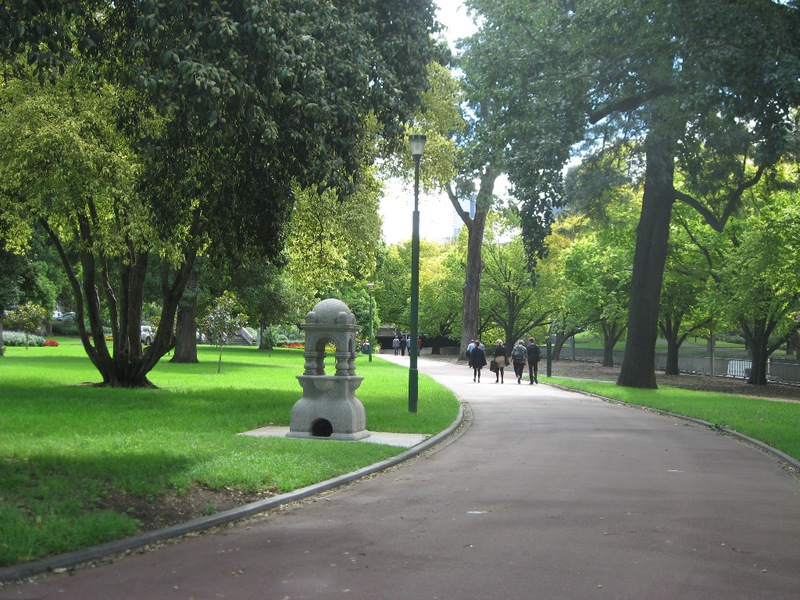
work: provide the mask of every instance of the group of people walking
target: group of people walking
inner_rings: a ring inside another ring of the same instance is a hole
[[[392,346],[395,356],[400,355],[405,356],[407,351],[409,356],[411,355],[411,337],[403,335],[402,337],[395,336],[392,341]],[[417,340],[417,346],[418,356],[422,346],[422,337],[420,336]]]
[[[498,339],[493,350],[493,357],[490,363],[490,370],[496,374],[496,383],[504,383],[504,368],[509,364],[513,365],[518,384],[522,381],[526,364],[528,368],[530,384],[538,383],[538,366],[541,356],[540,350],[533,337],[529,337],[527,346],[524,340],[520,339],[511,350],[510,357],[502,340]],[[473,370],[473,382],[481,382],[481,371],[487,364],[485,345],[476,339],[471,341],[466,350],[469,365]]]

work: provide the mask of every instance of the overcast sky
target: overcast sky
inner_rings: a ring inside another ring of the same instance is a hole
[[[401,182],[390,182],[386,188],[380,211],[383,221],[383,233],[385,241],[390,244],[410,240],[412,232],[413,192],[413,180],[405,185]],[[450,202],[445,195],[431,195],[421,194],[419,203],[420,217],[420,238],[441,241],[453,235],[454,229],[461,221],[456,217]],[[438,19],[447,29],[443,32],[454,50],[454,42],[457,38],[469,36],[476,29],[460,0],[435,0],[439,8]]]

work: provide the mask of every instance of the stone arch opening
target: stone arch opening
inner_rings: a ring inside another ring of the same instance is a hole
[[[326,360],[328,356],[327,348],[332,346],[335,359],[334,368],[334,373],[338,368],[338,345],[336,339],[332,337],[327,337],[323,336],[318,339],[313,351],[316,355],[316,375],[326,375]]]
[[[319,418],[312,423],[310,432],[312,437],[331,437],[333,433],[333,427],[330,421],[323,418]]]

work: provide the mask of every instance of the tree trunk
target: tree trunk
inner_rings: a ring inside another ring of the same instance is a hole
[[[648,134],[646,145],[646,169],[642,211],[638,227],[632,277],[632,284],[629,309],[628,337],[618,384],[622,386],[652,389],[657,388],[655,376],[655,346],[658,330],[659,302],[666,259],[672,207],[674,202],[673,178],[674,174],[674,141],[659,137],[656,129]]]
[[[742,326],[747,342],[747,347],[750,352],[750,374],[747,378],[747,383],[754,385],[767,385],[767,359],[769,359],[769,351],[767,347],[769,341],[769,337],[766,331],[766,319],[757,319],[752,329],[744,325]]]
[[[184,262],[171,279],[166,269],[162,280],[162,314],[154,342],[143,353],[140,337],[144,283],[147,271],[148,257],[146,252],[132,253],[119,263],[119,289],[117,293],[112,286],[109,261],[102,257],[98,259],[92,253],[93,237],[88,219],[79,217],[79,234],[87,248],[80,253],[81,272],[77,273],[58,235],[45,219],[38,220],[57,250],[75,298],[76,323],[85,352],[102,377],[103,384],[114,387],[154,387],[146,376],[164,355],[175,346],[173,331],[178,305],[186,286],[196,258],[194,251],[187,252]],[[114,341],[113,356],[109,351],[103,328],[103,313],[99,294],[104,291],[110,314]]]
[[[611,327],[603,326],[604,341],[603,348],[603,367],[614,367],[614,348],[619,339],[621,333],[617,331],[616,327]]]
[[[795,360],[800,361],[800,331],[794,331],[791,336],[791,342],[792,346],[795,356]]]
[[[493,190],[496,177],[491,166],[487,166],[481,175],[479,189],[477,196],[474,217],[470,217],[469,213],[463,210],[454,192],[448,188],[447,193],[453,207],[468,229],[468,243],[465,285],[463,295],[461,332],[459,357],[464,355],[471,340],[479,337],[480,307],[479,302],[481,275],[483,267],[482,254],[482,245],[488,212],[491,208],[493,203]]]
[[[678,363],[679,351],[682,341],[679,337],[681,318],[673,318],[668,315],[660,323],[660,327],[661,333],[667,341],[667,356],[665,374],[670,375],[679,375],[679,365]]]
[[[605,367],[614,367],[614,358],[613,353],[614,347],[614,343],[609,340],[607,336],[604,336],[604,342],[603,361],[602,365]]]
[[[765,319],[757,319],[751,328],[742,323],[742,327],[747,346],[751,359],[751,365],[750,372],[748,376],[748,384],[757,385],[767,385],[767,365],[770,352],[768,348],[769,336],[767,329],[767,324]]]
[[[178,310],[176,330],[176,343],[172,359],[169,361],[175,363],[198,363],[196,329],[197,331],[196,318],[196,300],[193,296],[190,300],[182,302]]]
[[[180,303],[178,310],[176,328],[176,342],[173,356],[170,362],[191,364],[198,363],[197,350],[197,338],[196,334],[197,328],[196,318],[197,310],[197,301],[194,291],[197,277],[193,270],[187,285],[187,292]]]
[[[478,210],[475,216],[468,225],[468,246],[465,285],[463,293],[461,338],[460,343],[460,356],[463,356],[471,340],[478,337],[479,303],[481,276],[483,266],[482,255],[482,245],[486,221],[487,212]]]
[[[440,355],[441,353],[442,342],[446,339],[446,336],[438,335],[430,340],[431,346],[431,355]]]
[[[566,342],[569,338],[567,337],[565,332],[557,332],[555,336],[552,352],[552,356],[553,360],[560,360],[563,347]]]
[[[679,359],[680,341],[678,340],[676,335],[671,335],[665,339],[667,339],[667,356],[665,374],[670,375],[679,375]]]

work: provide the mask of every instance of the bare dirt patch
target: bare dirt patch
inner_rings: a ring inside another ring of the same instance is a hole
[[[194,485],[184,493],[170,492],[154,498],[144,498],[130,495],[123,492],[117,492],[95,505],[95,509],[110,510],[127,515],[140,521],[142,531],[152,531],[232,509],[253,502],[273,497],[281,492],[275,488],[260,492],[245,492],[228,487],[216,490]]]

